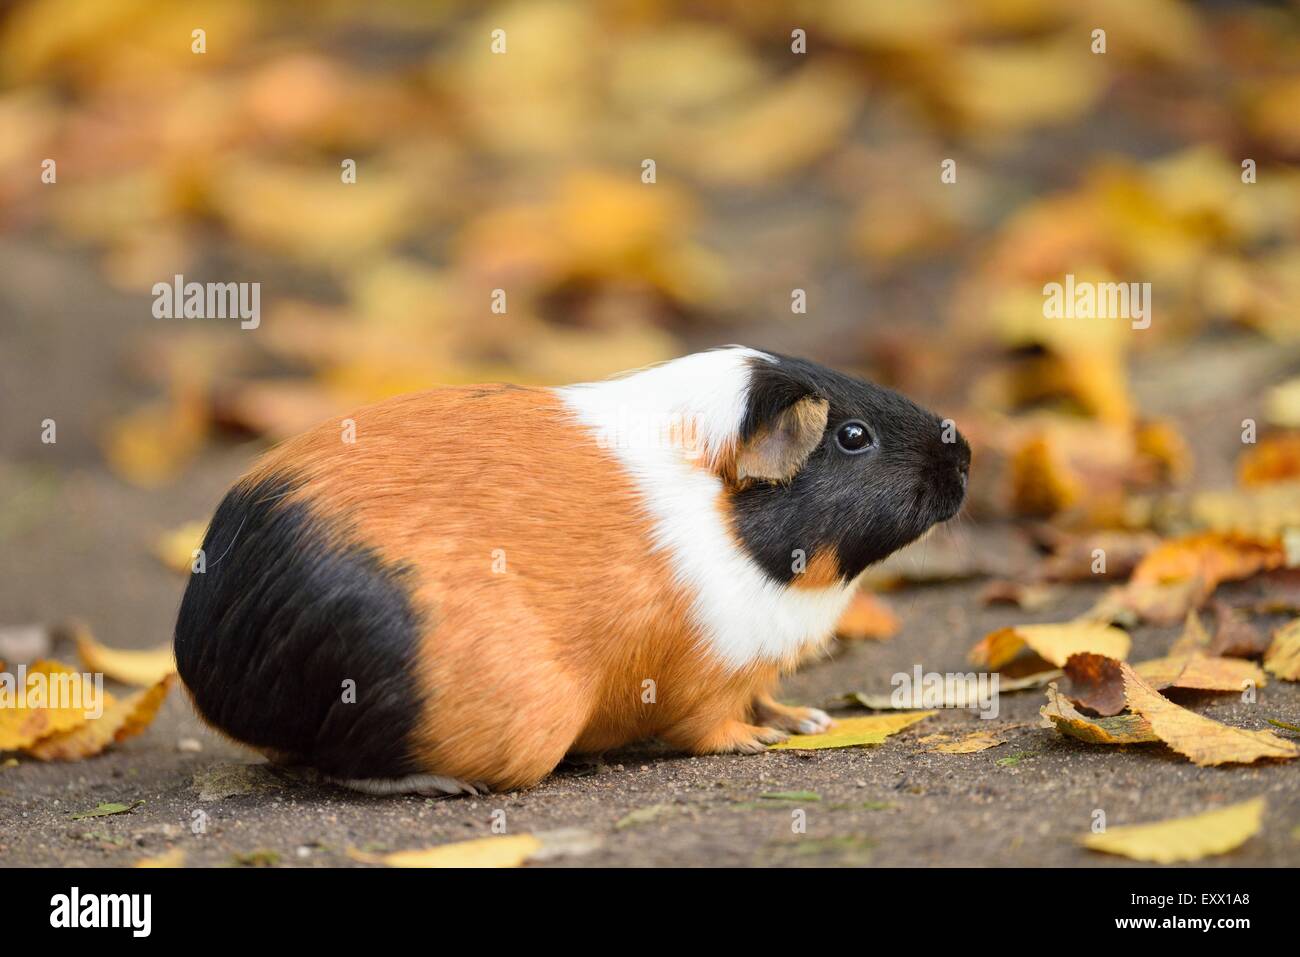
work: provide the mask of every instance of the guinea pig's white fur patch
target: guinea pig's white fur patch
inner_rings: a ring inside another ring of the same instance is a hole
[[[653,548],[667,550],[679,585],[691,595],[694,617],[706,645],[721,660],[736,670],[759,661],[791,662],[807,645],[826,639],[846,606],[857,583],[816,589],[791,587],[773,580],[744,551],[726,525],[720,499],[724,490],[722,479],[694,461],[697,456],[712,458],[735,444],[746,411],[750,364],[753,360],[778,361],[767,354],[740,346],[694,354],[610,380],[556,389],[556,394],[592,432],[597,443],[613,452],[624,465],[655,523]],[[683,434],[694,440],[684,445]]]

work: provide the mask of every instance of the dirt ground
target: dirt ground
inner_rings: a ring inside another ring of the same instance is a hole
[[[1207,864],[1300,865],[1300,764],[1202,769],[1159,747],[1106,748],[1078,743],[1036,726],[1042,691],[1003,695],[998,718],[984,723],[971,712],[945,711],[873,748],[702,758],[664,753],[649,745],[566,766],[530,792],[443,800],[365,797],[278,773],[201,727],[183,696],[174,692],[150,730],[100,758],[70,765],[23,760],[0,768],[0,863],[11,866],[124,865],[180,847],[189,865],[355,866],[348,849],[370,852],[414,848],[489,834],[494,810],[504,809],[511,833],[577,828],[587,833],[580,853],[551,860],[553,866],[762,865],[1125,865],[1077,846],[1099,808],[1113,826],[1191,813],[1259,795],[1269,798],[1264,830],[1240,849]],[[109,645],[146,648],[169,638],[184,580],[160,565],[148,549],[159,533],[209,512],[255,449],[231,445],[207,454],[182,482],[162,493],[132,489],[106,471],[94,442],[104,418],[130,389],[130,322],[148,322],[148,308],[107,294],[70,255],[4,246],[0,294],[4,333],[0,365],[0,623],[15,624],[80,616]],[[927,671],[965,671],[965,651],[989,629],[1034,616],[978,601],[982,581],[912,587],[889,596],[902,621],[902,632],[889,642],[841,648],[785,683],[783,699],[816,705],[849,691],[888,692],[890,676],[920,663]],[[1300,724],[1300,685],[1272,682],[1251,706],[1230,695],[1196,702],[1204,714],[1239,726],[1260,729],[1269,717]],[[968,756],[932,753],[921,737],[989,729],[1007,739],[1001,746]],[[995,532],[965,523],[940,532],[933,551],[998,548]],[[1134,634],[1135,660],[1164,652],[1173,632],[1143,627]],[[71,816],[106,802],[144,802],[128,814],[79,821]],[[1097,590],[1079,586],[1050,612],[1063,617],[1088,607]],[[1235,411],[1205,394],[1183,413],[1231,416]],[[1282,360],[1271,354],[1242,359],[1241,381]],[[47,416],[58,420],[58,445],[39,445],[39,422]],[[778,800],[763,795],[812,791],[820,799]],[[795,810],[806,815],[806,834],[792,831]],[[200,835],[190,827],[200,812],[208,825]],[[1169,404],[1168,384],[1147,376]]]

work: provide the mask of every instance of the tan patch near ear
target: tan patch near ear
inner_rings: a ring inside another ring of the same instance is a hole
[[[816,551],[808,562],[804,571],[794,576],[790,583],[792,587],[803,589],[820,589],[843,584],[843,578],[837,557],[833,549],[828,548]]]
[[[817,397],[809,396],[795,402],[738,449],[735,460],[735,475],[737,480],[755,479],[771,481],[783,481],[792,478],[799,470],[820,441],[828,420],[828,400]]]

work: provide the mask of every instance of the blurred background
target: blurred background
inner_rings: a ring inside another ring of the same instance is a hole
[[[780,3],[545,0],[510,3],[52,0],[4,4],[0,28],[0,621],[84,617],[110,644],[155,645],[170,634],[190,545],[228,484],[270,443],[373,398],[445,384],[489,380],[555,384],[588,379],[731,341],[804,355],[890,383],[954,418],[976,446],[972,499],[956,572],[1006,559],[1005,547],[979,543],[1008,519],[1051,519],[1063,527],[1132,528],[1153,525],[1150,495],[1300,473],[1300,397],[1286,385],[1300,360],[1300,8],[1296,4],[1127,0],[820,0]],[[1153,284],[1150,329],[1119,320],[1044,320],[1043,285],[1066,277]],[[261,325],[245,330],[234,320],[154,319],[152,286],[180,274],[189,282],[260,282]],[[1244,418],[1269,442],[1242,462]]]

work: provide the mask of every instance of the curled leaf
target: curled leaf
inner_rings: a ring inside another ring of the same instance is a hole
[[[91,672],[103,673],[106,677],[123,683],[143,687],[155,685],[165,677],[175,672],[176,666],[171,643],[147,650],[135,650],[117,649],[100,644],[87,630],[76,636],[78,655],[84,667]]]
[[[1120,660],[1127,657],[1131,642],[1126,632],[1111,625],[1089,621],[1074,621],[1057,624],[1022,625],[1000,629],[988,635],[969,652],[969,659],[972,663],[996,670],[1013,660],[1027,647],[1048,662],[1058,667],[1062,667],[1071,655],[1089,652]]]
[[[1062,733],[1090,743],[1119,745],[1153,742],[1159,740],[1151,730],[1149,723],[1139,715],[1126,714],[1109,717],[1093,718],[1084,715],[1075,709],[1066,697],[1058,692],[1056,685],[1052,684],[1047,689],[1048,703],[1039,709],[1046,722]]]
[[[1125,694],[1129,707],[1148,721],[1154,733],[1171,748],[1201,766],[1211,766],[1229,763],[1252,763],[1263,758],[1287,760],[1300,755],[1300,748],[1268,731],[1253,731],[1232,727],[1195,713],[1166,699],[1127,664],[1120,664]]]

